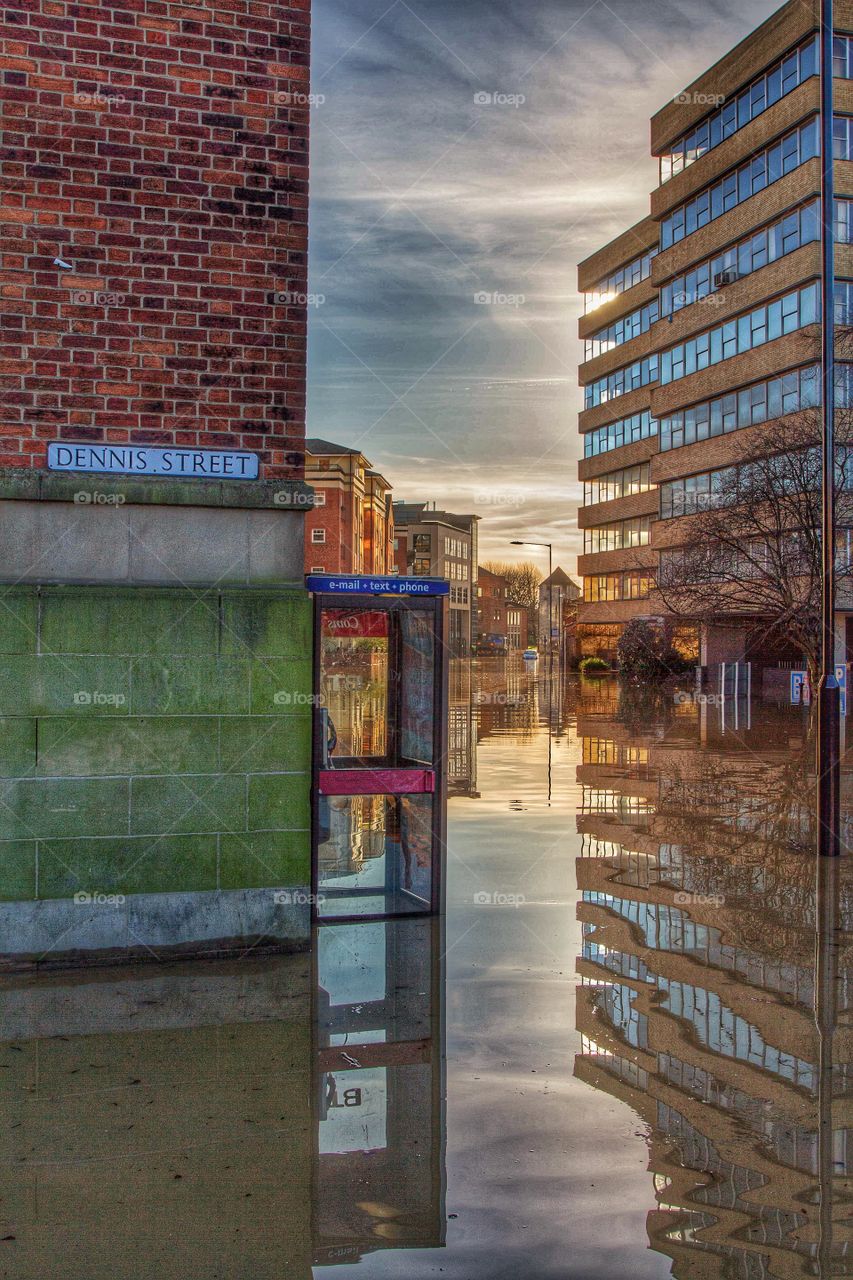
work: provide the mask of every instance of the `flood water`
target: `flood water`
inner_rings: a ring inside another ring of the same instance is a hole
[[[850,1048],[851,880],[846,859],[817,885],[807,711],[739,695],[704,702],[625,695],[614,681],[549,675],[494,661],[452,670],[446,918],[322,925],[313,955],[10,977],[0,986],[0,1277],[79,1280],[258,1280],[320,1276],[466,1280],[609,1280],[676,1276],[696,1280],[852,1276]],[[844,804],[847,838],[853,831],[853,790]]]

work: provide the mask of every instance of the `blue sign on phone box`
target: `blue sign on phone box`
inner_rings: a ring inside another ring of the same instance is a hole
[[[48,469],[56,471],[133,475],[161,476],[179,479],[195,478],[248,480],[257,478],[259,473],[258,455],[250,452],[203,450],[183,448],[157,448],[127,445],[87,445],[51,443],[48,448]]]
[[[447,596],[449,592],[449,582],[439,579],[388,575],[372,576],[348,575],[329,575],[309,574],[306,579],[307,589],[313,592],[336,594],[382,594],[416,596]]]

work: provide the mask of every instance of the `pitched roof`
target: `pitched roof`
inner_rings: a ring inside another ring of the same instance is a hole
[[[306,438],[305,443],[306,452],[316,456],[327,455],[340,455],[344,454],[353,455],[360,455],[362,450],[337,444],[321,438]]]
[[[558,566],[553,572],[540,583],[540,590],[549,586],[567,586],[575,588],[576,591],[580,592],[580,588],[576,582],[572,579]]]

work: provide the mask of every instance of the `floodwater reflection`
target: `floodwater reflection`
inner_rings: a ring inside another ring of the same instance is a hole
[[[738,1280],[851,1275],[851,880],[846,857],[816,889],[812,748],[804,710],[762,703],[753,689],[709,702],[628,694],[612,680],[590,680],[496,661],[453,665],[450,694],[447,918],[322,924],[311,956],[8,977],[0,987],[0,1278],[28,1280],[61,1274],[65,1280],[258,1280],[309,1277],[475,1280],[620,1280],[624,1277]],[[853,785],[845,776],[845,843],[853,836]]]

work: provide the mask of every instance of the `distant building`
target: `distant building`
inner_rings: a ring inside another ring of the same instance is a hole
[[[393,510],[391,485],[381,474],[372,469],[369,460],[360,450],[317,438],[306,440],[305,477],[315,490],[315,505],[306,518],[305,545],[305,572],[386,574],[395,572],[393,544]]]
[[[477,580],[478,550],[478,517],[470,514],[457,514],[432,508],[426,503],[395,502],[393,506],[394,540],[397,569],[400,574],[446,578],[450,584],[449,645],[456,655],[468,655],[476,638],[475,592]]]
[[[476,626],[477,633],[476,642],[479,653],[506,653],[525,648],[527,644],[528,614],[527,609],[512,603],[508,599],[509,584],[505,578],[481,567],[478,571]]]
[[[553,640],[555,647],[563,640],[566,606],[577,600],[581,594],[581,587],[558,566],[539,586],[538,627],[540,645],[544,648]]]

